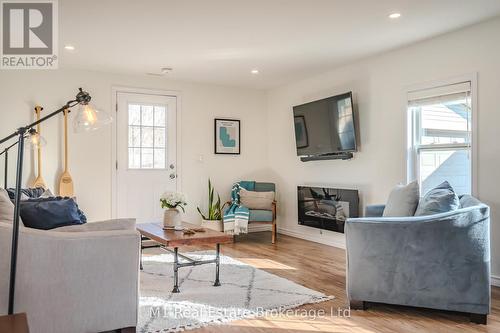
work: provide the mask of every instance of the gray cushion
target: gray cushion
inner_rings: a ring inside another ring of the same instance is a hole
[[[249,210],[250,214],[249,217],[249,221],[252,222],[272,222],[273,220],[273,215],[272,211],[266,210]]]
[[[444,182],[428,192],[420,201],[417,209],[414,216],[420,216],[436,214],[457,210],[460,205],[459,199],[457,195],[449,183],[446,181]]]
[[[272,191],[266,192],[248,191],[242,188],[239,193],[240,195],[240,203],[249,209],[266,210],[272,210],[272,204],[274,200],[274,192]]]
[[[417,180],[406,185],[398,185],[392,190],[390,194],[385,208],[383,214],[384,217],[398,217],[413,216],[417,207],[419,200],[419,186]]]

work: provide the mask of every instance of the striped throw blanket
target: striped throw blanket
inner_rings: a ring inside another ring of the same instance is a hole
[[[241,233],[248,233],[249,210],[248,208],[240,204],[240,197],[239,193],[241,188],[244,188],[248,190],[255,190],[255,182],[247,181],[241,181],[243,182],[238,182],[233,185],[231,193],[231,204],[227,210],[224,213],[223,221],[224,225],[224,233],[230,234],[237,235]]]

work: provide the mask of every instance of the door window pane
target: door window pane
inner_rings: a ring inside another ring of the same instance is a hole
[[[134,169],[165,169],[167,156],[166,147],[166,110],[165,106],[160,106],[133,104],[128,104],[128,152],[129,168]]]
[[[140,125],[141,119],[141,112],[140,105],[136,105],[133,104],[129,105],[129,125]]]
[[[154,144],[153,137],[154,130],[153,127],[142,127],[142,134],[141,145],[142,147],[153,148]]]
[[[154,128],[154,144],[155,148],[161,148],[165,147],[165,137],[166,133],[165,128]]]
[[[141,145],[141,130],[140,126],[129,126],[129,147],[140,147]]]
[[[153,106],[143,105],[141,108],[142,115],[141,124],[141,125],[146,126],[152,126],[154,125],[153,116],[154,118],[153,110]]]
[[[155,126],[164,127],[166,126],[165,115],[165,107],[161,106],[155,106],[154,109],[154,124]]]

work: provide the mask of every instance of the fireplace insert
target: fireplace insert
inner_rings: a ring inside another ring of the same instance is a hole
[[[359,217],[359,198],[357,190],[319,187],[298,186],[298,224],[326,230],[344,233],[345,220],[349,217]]]

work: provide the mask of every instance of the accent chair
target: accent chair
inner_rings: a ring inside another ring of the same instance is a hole
[[[271,233],[272,231],[272,241],[273,245],[276,241],[277,233],[276,217],[277,211],[277,204],[275,199],[272,204],[272,210],[249,209],[249,224],[258,225],[272,225]],[[255,186],[254,191],[259,192],[274,192],[276,195],[276,186],[274,183],[262,182],[255,182]],[[227,203],[230,204],[230,202]]]

